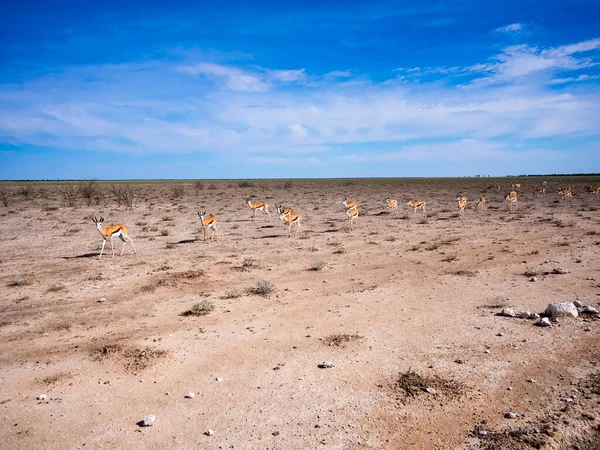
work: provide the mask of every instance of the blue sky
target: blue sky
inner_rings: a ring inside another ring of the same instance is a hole
[[[600,172],[600,1],[561,2],[523,0],[516,2],[400,2],[396,1],[210,2],[14,2],[4,5],[0,25],[0,179],[270,178],[308,177],[451,176]]]

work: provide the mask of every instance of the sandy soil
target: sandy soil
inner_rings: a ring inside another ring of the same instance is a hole
[[[165,449],[404,449],[600,448],[600,320],[594,315],[557,319],[549,329],[534,326],[533,321],[496,315],[506,305],[518,311],[543,312],[548,303],[577,300],[597,308],[600,301],[600,199],[583,189],[600,178],[547,178],[547,195],[537,195],[532,187],[541,186],[542,178],[503,179],[333,180],[95,183],[89,200],[75,197],[84,183],[1,183],[0,235],[0,447],[8,449]],[[116,242],[117,256],[111,258],[110,243],[99,261],[101,238],[91,218],[102,215],[108,223],[127,223],[138,254]],[[279,202],[303,214],[302,235],[289,238],[274,209]],[[204,241],[197,211],[213,213],[218,221],[218,242]],[[271,203],[271,220],[259,213],[255,221],[243,198],[248,196]],[[341,202],[346,197],[359,203],[360,217],[352,233]],[[427,220],[414,220],[406,202],[410,197],[428,201]],[[518,211],[510,213],[504,197],[515,182],[521,182]],[[133,208],[118,205],[113,194],[128,185],[135,193]],[[573,200],[563,200],[555,193],[560,184],[573,186]],[[399,199],[399,210],[390,216],[383,201],[386,196]],[[205,316],[185,315],[197,304],[215,308]],[[468,196],[467,211],[459,218],[456,197]],[[157,417],[153,427],[141,427],[136,424],[150,413]],[[474,210],[481,193],[487,194],[487,210]],[[568,269],[568,274],[551,274],[556,266]],[[273,291],[265,295],[255,292],[270,285]],[[322,362],[332,362],[335,367],[319,368]],[[502,188],[486,191],[494,183]]]

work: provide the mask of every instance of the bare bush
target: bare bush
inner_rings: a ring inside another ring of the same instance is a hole
[[[133,208],[133,204],[135,197],[135,191],[132,185],[128,184],[122,185],[117,184],[113,184],[111,187],[111,191],[116,200],[118,207],[123,205],[130,209]]]
[[[6,207],[8,207],[9,203],[10,196],[10,192],[9,190],[4,188],[0,188],[0,202]]]
[[[253,294],[267,296],[272,292],[274,288],[270,280],[263,279],[259,279],[257,283],[256,287],[252,288],[251,291]]]
[[[198,195],[204,188],[204,184],[200,181],[195,181],[193,187],[196,195]]]
[[[176,184],[171,186],[171,192],[172,198],[180,198],[184,195],[185,191],[185,190],[184,186],[180,184]]]
[[[61,186],[60,191],[63,206],[69,207],[73,207],[73,208],[77,207],[77,202],[79,195],[78,191],[74,185],[69,183]]]
[[[214,303],[208,300],[203,300],[202,302],[194,304],[192,308],[182,313],[183,316],[204,316],[208,314],[215,309]]]
[[[17,192],[17,193],[25,198],[30,199],[28,198],[33,198],[36,196],[36,192],[34,188],[31,184],[28,183],[26,184],[21,185]]]
[[[94,199],[96,195],[96,186],[94,180],[91,180],[80,183],[78,190],[79,190],[79,194],[83,200],[86,206],[92,206]]]

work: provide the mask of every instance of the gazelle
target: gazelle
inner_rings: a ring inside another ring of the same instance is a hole
[[[596,187],[594,191],[595,195],[598,197],[600,197],[600,187]]]
[[[571,187],[561,188],[559,186],[559,195],[564,199],[572,199],[572,192]]]
[[[286,207],[282,206],[284,205],[278,205],[280,206],[276,206],[276,207],[279,217],[283,224],[285,224],[285,222],[282,217],[286,217],[291,215],[293,211],[292,212],[292,208]]]
[[[245,199],[248,204],[248,205],[253,212],[253,220],[254,220],[256,216],[256,212],[259,210],[263,211],[269,218],[270,220],[270,214],[269,207],[268,203],[264,202],[254,202],[249,198]]]
[[[509,203],[509,210],[512,212],[514,208],[515,210],[518,209],[518,202],[517,193],[516,191],[512,191],[507,195],[506,199]]]
[[[485,196],[481,196],[478,203],[477,204],[476,209],[478,210],[483,208],[484,210],[486,206],[486,198]]]
[[[391,214],[397,210],[398,203],[397,200],[388,198],[386,198],[385,201],[390,214]]]
[[[300,224],[302,217],[300,214],[291,212],[287,215],[282,212],[281,211],[279,216],[283,223],[288,225],[288,236],[291,237],[291,228],[294,223],[297,225],[296,231],[296,235],[298,235],[300,228]]]
[[[342,203],[344,206],[346,210],[351,209],[356,209],[358,206],[357,202],[353,201],[349,202],[348,203],[347,198],[345,198]]]
[[[203,229],[204,233],[204,241],[206,241],[207,234],[212,230],[213,235],[209,235],[209,239],[212,240],[211,236],[215,236],[215,240],[218,240],[218,234],[216,225],[217,221],[213,215],[209,215],[205,212],[202,213],[198,212],[198,216],[200,217],[201,225]]]
[[[347,208],[345,212],[348,217],[350,221],[350,230],[351,232],[353,228],[353,224],[358,221],[357,220],[359,216],[359,212],[357,208],[355,207],[349,207],[351,208]]]
[[[542,187],[534,187],[534,189],[537,195],[538,194],[545,195],[546,193],[546,189],[545,185],[540,186]]]
[[[516,184],[512,184],[512,187],[513,191],[520,191],[521,185],[520,183],[514,183]]]
[[[493,185],[489,186],[485,189],[488,191],[492,190],[496,190],[498,193],[500,190],[500,186],[498,185]]]
[[[416,213],[417,209],[421,209],[422,211],[422,218],[426,218],[426,202],[422,200],[413,201],[412,199],[407,202],[407,205],[413,208],[413,219],[417,218],[416,217]]]
[[[464,196],[459,196],[457,197],[459,212],[459,216],[460,216],[465,213],[464,212],[467,206],[467,198]]]
[[[98,230],[103,238],[102,248],[98,259],[100,259],[103,253],[105,246],[107,240],[110,239],[113,259],[114,257],[114,253],[113,238],[118,237],[124,242],[123,247],[120,254],[122,256],[125,246],[129,240],[131,244],[135,255],[137,253],[134,246],[133,241],[128,235],[128,227],[124,224],[116,224],[103,227],[104,219],[103,217],[98,218],[94,217],[92,220],[96,225]]]

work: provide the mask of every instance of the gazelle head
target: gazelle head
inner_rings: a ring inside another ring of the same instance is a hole
[[[198,214],[201,220],[204,220],[205,215],[206,217],[206,212],[201,212],[203,213],[198,212]]]
[[[98,217],[93,217],[93,221],[96,225],[99,230],[101,228],[104,221],[104,219],[103,217],[97,218]]]
[[[407,201],[407,205],[410,206],[412,206],[413,201],[412,197],[411,199]]]

